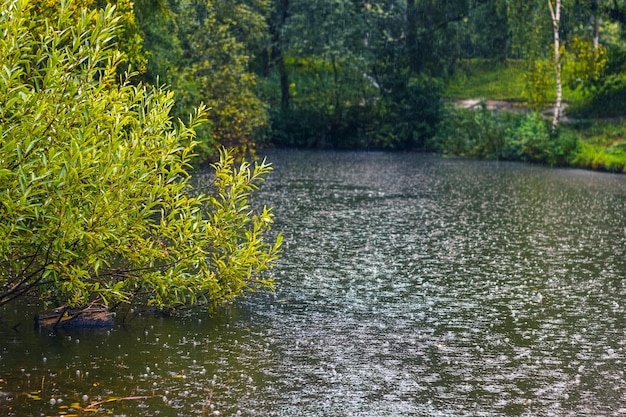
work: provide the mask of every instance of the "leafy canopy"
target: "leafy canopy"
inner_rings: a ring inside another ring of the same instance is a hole
[[[282,237],[269,244],[264,238],[274,219],[267,207],[257,214],[248,205],[249,194],[272,168],[265,161],[252,167],[245,161],[236,168],[232,156],[224,149],[216,165],[213,195],[198,194],[191,187],[189,171],[196,128],[207,116],[201,105],[186,124],[173,121],[169,115],[173,105],[172,92],[130,84],[127,77],[119,82],[116,71],[122,60],[114,40],[118,20],[113,7],[92,11],[75,11],[64,2],[55,18],[41,18],[30,9],[27,0],[3,0],[0,4],[0,150],[0,305],[28,294],[35,294],[52,303],[79,306],[95,301],[107,304],[141,302],[165,309],[201,303],[214,307],[246,291],[273,284],[262,275],[277,258]]]

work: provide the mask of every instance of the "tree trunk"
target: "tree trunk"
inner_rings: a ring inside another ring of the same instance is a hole
[[[287,111],[289,108],[290,93],[289,95],[289,79],[287,69],[285,64],[281,46],[280,32],[286,21],[288,16],[289,4],[289,0],[279,0],[277,5],[278,9],[277,11],[278,15],[275,21],[275,26],[270,26],[270,30],[272,35],[272,58],[277,68],[280,78],[281,100],[281,107],[282,111]]]
[[[593,30],[593,42],[594,50],[598,52],[599,46],[599,21],[598,8],[598,4],[597,0],[592,1],[592,8],[594,25]]]
[[[594,15],[594,25],[593,38],[593,42],[594,50],[598,52],[599,46],[599,19],[598,14]]]
[[[415,0],[407,0],[406,17],[407,28],[406,31],[406,47],[410,69],[412,73],[417,73],[419,69],[419,62],[417,42],[417,33],[418,29],[417,24],[417,8]]]
[[[560,28],[561,0],[557,0],[555,5],[552,4],[552,0],[548,0],[548,3],[552,19],[554,36],[554,58],[556,81],[556,99],[554,107],[554,112],[552,124],[554,129],[558,128],[562,104],[562,89],[561,70],[560,47],[559,26]]]
[[[289,81],[288,74],[284,60],[281,52],[277,63],[280,77],[281,97],[281,107],[283,111],[287,111],[289,108],[289,102],[290,98],[289,89]]]
[[[36,316],[35,320],[37,327],[42,328],[99,328],[109,327],[113,326],[113,320],[111,314],[104,306],[98,305],[91,305],[83,308],[70,309],[63,307],[51,310]]]
[[[271,53],[268,52],[269,57],[264,56],[264,67],[266,63],[265,59],[267,59],[267,65],[264,69],[265,76],[270,77],[270,58],[271,56],[271,61],[276,67],[278,71],[280,81],[281,99],[281,109],[284,111],[288,110],[289,106],[289,77],[280,45],[280,41],[278,33],[278,29],[270,28],[270,31],[272,35],[272,40],[273,44],[271,49]]]
[[[270,49],[268,48],[263,48],[261,57],[262,55],[263,76],[265,78],[269,78],[271,74],[270,55],[271,57]]]

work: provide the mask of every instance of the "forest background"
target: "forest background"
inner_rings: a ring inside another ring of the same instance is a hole
[[[621,139],[625,130],[620,123],[590,123],[588,119],[622,116],[624,108],[626,52],[623,27],[626,20],[626,2],[619,0],[536,0],[525,2],[507,0],[140,0],[110,0],[124,16],[119,42],[132,68],[138,72],[134,81],[166,86],[175,92],[173,115],[184,119],[200,102],[208,104],[210,122],[199,133],[199,163],[214,158],[220,146],[237,149],[243,155],[263,146],[347,149],[424,150],[464,156],[519,160],[623,171],[626,159]],[[478,99],[509,98],[517,112],[502,114],[478,107],[468,112],[447,105],[469,94]],[[567,116],[579,121],[558,129],[562,110],[545,112],[558,98],[569,104]],[[80,0],[76,7],[103,7],[103,0]],[[40,1],[41,8],[55,9],[53,1]],[[543,121],[553,119],[553,126]]]

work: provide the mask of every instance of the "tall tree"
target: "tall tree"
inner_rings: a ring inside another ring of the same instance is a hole
[[[561,76],[562,74],[560,34],[559,34],[561,18],[561,0],[555,0],[554,5],[552,0],[548,0],[548,4],[552,21],[554,41],[554,64],[556,87],[556,98],[554,106],[552,126],[555,130],[558,126],[558,125],[561,114],[562,100],[562,83]]]
[[[247,31],[251,28],[264,28],[265,18],[251,10],[242,2],[228,2],[229,7],[222,1],[216,2],[192,0],[188,5],[183,1],[179,6],[177,12],[180,20],[181,39],[185,48],[185,52],[182,63],[185,67],[185,81],[189,87],[190,95],[181,99],[182,104],[194,105],[199,101],[205,102],[211,109],[209,116],[213,141],[244,153],[254,150],[255,140],[261,136],[267,123],[267,112],[264,104],[255,93],[256,76],[249,69],[252,54],[248,42],[256,44],[257,38],[251,40],[250,36],[262,36],[258,31]],[[247,30],[239,30],[240,26]]]
[[[406,5],[406,52],[408,57],[409,67],[411,71],[415,73],[419,71],[420,66],[420,62],[418,38],[418,29],[419,25],[418,18],[418,12],[416,0],[407,0]]]
[[[626,24],[626,1],[622,0],[601,0],[602,2],[601,9],[604,9],[610,19],[617,21],[623,24]]]
[[[150,57],[146,79],[152,83],[165,82],[176,91],[176,106],[174,110],[177,117],[185,118],[191,109],[202,102],[210,107],[210,124],[198,131],[201,144],[199,150],[201,160],[213,159],[220,145],[235,149],[240,155],[254,151],[258,139],[262,138],[268,122],[267,109],[255,92],[256,78],[250,67],[255,51],[262,50],[267,32],[266,17],[268,10],[268,2],[264,0],[170,0],[166,1],[142,0],[138,15],[139,22],[146,35],[146,49]]]
[[[285,40],[282,34],[286,22],[289,15],[289,0],[275,0],[274,8],[269,17],[268,27],[271,41],[264,51],[264,75],[267,79],[270,75],[270,69],[273,64],[276,67],[279,74],[280,86],[280,106],[282,112],[287,112],[289,109],[290,94],[289,89],[289,77],[284,57],[283,50],[286,46]]]
[[[331,145],[347,122],[346,115],[363,97],[369,81],[363,76],[367,72],[364,51],[364,30],[362,17],[363,5],[353,0],[322,0],[314,2],[302,0],[289,0],[289,13],[282,30],[281,53],[291,62],[288,68],[291,72],[291,94],[288,112],[282,115],[290,118],[298,114],[316,124],[310,138],[319,146]],[[279,67],[283,108],[286,109],[284,69]]]
[[[468,58],[480,58],[495,59],[499,61],[503,61],[511,56],[511,37],[506,7],[505,8],[499,0],[490,0],[473,5],[469,10],[467,18],[460,23],[461,45],[463,55]]]

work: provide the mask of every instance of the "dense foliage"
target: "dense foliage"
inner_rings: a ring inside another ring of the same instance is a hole
[[[200,303],[212,307],[261,286],[271,286],[271,281],[262,275],[279,255],[280,235],[274,244],[264,240],[273,218],[267,207],[256,213],[248,206],[248,195],[271,169],[267,163],[234,165],[233,156],[224,150],[215,166],[214,191],[206,196],[191,189],[189,171],[194,144],[195,131],[207,114],[202,106],[195,110],[188,123],[176,122],[169,116],[174,104],[172,92],[129,82],[133,74],[118,79],[122,57],[114,40],[120,21],[112,7],[89,12],[61,6],[57,14],[46,19],[30,8],[26,0],[4,0],[0,5],[0,143],[0,305],[27,294],[38,294],[43,300],[59,305],[82,306],[95,301],[107,304],[139,302],[165,309]]]
[[[182,118],[200,103],[207,103],[209,122],[198,129],[197,163],[215,159],[221,145],[235,149],[238,156],[252,153],[260,145],[336,148],[388,149],[428,149],[434,135],[448,120],[440,98],[448,82],[464,69],[463,61],[476,59],[502,66],[512,58],[523,63],[523,75],[510,82],[524,85],[521,97],[534,112],[554,106],[553,124],[556,128],[563,109],[559,98],[575,92],[584,98],[568,108],[572,115],[593,115],[606,106],[611,115],[621,114],[626,93],[626,50],[623,46],[623,25],[626,21],[626,3],[620,0],[535,0],[522,2],[513,0],[379,0],[366,2],[351,0],[140,0],[132,3],[127,0],[76,0],[71,7],[101,7],[106,3],[116,3],[122,17],[118,32],[121,48],[130,66],[139,72],[131,81],[166,86],[175,92],[172,115]],[[40,13],[51,15],[59,3],[40,0],[33,2]]]
[[[623,133],[583,142],[577,140],[577,128],[559,126],[561,95],[581,98],[568,109],[574,116],[624,115],[626,99],[626,53],[623,26],[626,22],[626,2],[615,0],[450,0],[380,0],[369,2],[350,0],[99,0],[49,1],[3,0],[0,4],[0,181],[0,304],[32,292],[58,304],[81,305],[95,301],[107,303],[142,301],[165,309],[199,302],[214,306],[245,291],[272,284],[262,276],[277,257],[280,239],[270,244],[263,239],[273,220],[267,208],[256,214],[248,207],[247,196],[271,169],[265,162],[251,166],[244,159],[260,145],[362,149],[435,150],[448,154],[581,166],[618,171],[626,169]],[[440,95],[471,59],[492,67],[510,65],[512,57],[521,64],[523,75],[510,84],[521,90],[528,113],[493,112],[484,108],[463,111],[444,105]],[[190,185],[190,164],[218,160],[213,194],[197,194]],[[551,117],[545,110],[556,101]],[[192,115],[187,124],[176,121]]]
[[[495,111],[487,109],[484,104],[478,109],[448,109],[449,113],[446,118],[446,122],[431,141],[432,147],[441,153],[468,157],[523,161],[539,163],[555,166],[566,166],[571,164],[575,157],[578,149],[577,137],[568,132],[552,131],[548,120],[541,113],[533,112],[523,114],[504,111]]]
[[[145,35],[145,47],[149,57],[147,70],[140,78],[151,84],[165,83],[175,91],[176,104],[173,114],[182,118],[201,102],[206,104],[210,109],[208,116],[210,123],[198,131],[200,142],[199,152],[201,161],[214,158],[218,149],[223,146],[237,151],[241,156],[255,150],[257,140],[262,140],[268,124],[267,108],[255,92],[256,76],[249,68],[254,48],[259,49],[266,29],[262,2],[258,5],[250,5],[243,2],[220,0],[172,0],[168,1],[140,2],[136,8],[138,20]]]

